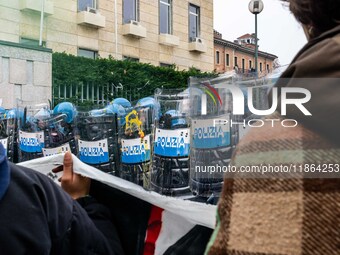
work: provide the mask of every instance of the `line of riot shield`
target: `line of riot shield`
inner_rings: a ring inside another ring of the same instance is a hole
[[[151,152],[153,140],[152,132],[154,120],[154,116],[155,108],[157,108],[157,104],[154,98],[150,97],[146,97],[139,100],[135,106],[125,117],[125,122],[120,130],[121,154],[121,162],[120,177],[144,187],[145,189],[149,189],[150,185]]]
[[[80,160],[99,169],[104,172],[115,175],[119,174],[117,172],[119,163],[118,130],[117,114],[112,109],[112,105],[109,105],[102,109],[86,111],[78,111],[77,119],[76,123],[77,127],[78,151],[78,156]]]
[[[184,196],[190,194],[189,183],[189,168],[190,134],[188,117],[189,107],[189,97],[188,90],[174,90],[158,89],[155,94],[155,99],[159,106],[159,110],[154,112],[156,117],[154,135],[153,164],[151,172],[151,189],[161,194],[173,196]]]

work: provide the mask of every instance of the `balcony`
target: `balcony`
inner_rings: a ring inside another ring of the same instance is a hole
[[[122,30],[122,34],[126,36],[132,36],[138,38],[145,38],[146,36],[146,28],[142,26],[139,22],[130,20],[130,23],[128,23],[124,24]]]
[[[104,15],[103,17],[98,11],[98,10],[92,8],[88,8],[88,9],[84,11],[78,12],[77,17],[77,24],[81,25],[88,26],[96,28],[104,28],[106,24],[106,20]]]
[[[160,34],[159,37],[159,43],[164,45],[173,47],[175,46],[179,46],[179,38],[176,36],[169,34]]]
[[[20,10],[23,11],[37,13],[39,13],[40,15],[42,4],[41,0],[20,0]],[[53,15],[54,11],[54,5],[52,1],[44,0],[44,16],[46,16]]]
[[[189,44],[189,51],[198,52],[203,53],[207,51],[207,47],[206,46],[201,38],[194,38]]]

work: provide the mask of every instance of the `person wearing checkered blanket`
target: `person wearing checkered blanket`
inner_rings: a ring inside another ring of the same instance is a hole
[[[226,178],[218,207],[217,224],[206,250],[206,254],[269,255],[323,255],[340,254],[340,181],[339,174],[340,152],[340,99],[340,36],[340,0],[289,0],[290,11],[303,26],[308,42],[297,55],[278,81],[276,87],[296,87],[295,78],[308,78],[308,82],[300,83],[298,87],[303,87],[311,92],[312,99],[304,105],[313,116],[304,116],[296,106],[288,107],[286,117],[276,113],[272,116],[268,116],[269,119],[287,118],[296,120],[299,124],[293,128],[286,128],[280,125],[273,128],[271,123],[266,123],[263,127],[252,129],[240,142],[233,156],[232,164],[239,168],[243,166],[258,166],[264,164],[292,166],[301,170],[299,177],[286,174],[279,175],[274,178],[243,178],[237,174],[232,178]],[[322,175],[324,170],[332,173],[332,175]],[[318,176],[309,174],[319,171]]]

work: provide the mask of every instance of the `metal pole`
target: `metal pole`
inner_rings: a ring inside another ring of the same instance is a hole
[[[41,12],[40,27],[39,43],[39,46],[42,46],[42,38],[43,28],[44,12],[44,1],[46,0],[41,0]]]
[[[257,28],[257,14],[255,14],[255,75],[257,79],[258,77],[258,43]]]

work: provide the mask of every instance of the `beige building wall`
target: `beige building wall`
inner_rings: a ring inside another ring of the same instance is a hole
[[[147,63],[157,66],[161,63],[175,64],[181,69],[186,69],[194,67],[202,71],[212,71],[214,67],[213,14],[213,0],[191,0],[190,3],[200,7],[200,36],[205,47],[205,52],[190,51],[188,31],[189,13],[189,1],[173,1],[173,35],[179,38],[178,46],[168,46],[160,44],[159,25],[159,0],[139,0],[139,19],[141,26],[146,29],[146,37],[138,38],[128,35],[123,35],[123,0],[97,0],[99,13],[95,15],[101,20],[105,19],[104,26],[98,28],[88,25],[78,24],[77,0],[45,0],[45,14],[43,30],[43,39],[46,43],[46,47],[51,49],[55,52],[64,52],[76,55],[78,48],[82,48],[97,51],[102,58],[111,55],[117,59],[122,59],[124,56],[138,58],[140,62]],[[0,0],[0,40],[19,43],[21,37],[39,40],[40,16],[41,5],[39,0]],[[34,2],[38,11],[23,9],[23,4]],[[117,29],[115,29],[115,12],[117,16]]]

